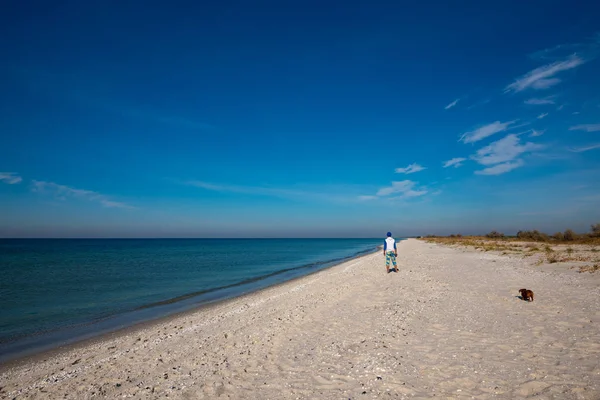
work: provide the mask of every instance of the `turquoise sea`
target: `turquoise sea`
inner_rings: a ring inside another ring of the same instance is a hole
[[[353,257],[375,251],[384,239],[0,239],[0,361],[32,353],[93,336],[211,302],[236,296],[314,272]]]

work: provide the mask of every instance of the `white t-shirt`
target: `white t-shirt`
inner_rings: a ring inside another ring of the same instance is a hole
[[[387,237],[384,242],[384,251],[396,251],[396,240],[391,237]]]

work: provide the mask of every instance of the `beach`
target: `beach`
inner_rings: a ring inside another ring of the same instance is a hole
[[[174,398],[181,399],[247,398],[278,399],[459,398],[600,399],[600,273],[581,273],[567,266],[538,265],[519,255],[477,251],[464,247],[452,247],[411,239],[398,243],[398,272],[386,273],[382,252],[359,257],[319,272],[243,296],[105,336],[95,340],[0,366],[0,399]],[[518,297],[520,288],[533,289],[536,300],[527,303]]]

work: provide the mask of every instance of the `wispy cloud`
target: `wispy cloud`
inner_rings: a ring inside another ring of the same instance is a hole
[[[356,201],[357,199],[362,201],[369,200],[369,198],[357,195],[365,188],[357,185],[331,185],[284,187],[260,186],[253,186],[222,184],[218,184],[197,180],[191,180],[189,181],[181,181],[180,184],[191,186],[215,192],[244,194],[246,195],[271,197],[301,201],[319,201],[339,203],[343,203]]]
[[[557,96],[546,96],[548,97],[538,98],[531,98],[524,101],[525,104],[532,105],[542,105],[555,104],[555,97]]]
[[[377,196],[369,195],[360,195],[362,196],[358,196],[358,199],[362,201],[365,201],[374,200],[378,198]]]
[[[395,171],[396,173],[409,174],[418,172],[423,170],[427,168],[415,163],[413,163],[404,168],[396,168]]]
[[[482,170],[475,171],[475,174],[482,175],[498,175],[503,174],[520,167],[525,163],[521,160],[515,160],[517,161],[501,163],[491,167],[486,168]]]
[[[551,63],[537,68],[516,79],[513,83],[507,86],[504,91],[505,93],[512,92],[519,92],[529,88],[536,89],[546,89],[555,85],[562,81],[558,78],[553,77],[560,73],[577,67],[583,64],[585,61],[581,58],[575,55],[573,55],[564,60]]]
[[[537,51],[529,55],[531,59],[538,60],[543,60],[548,61],[563,57],[567,54],[576,52],[581,50],[585,48],[585,44],[562,44],[556,46]]]
[[[406,199],[421,196],[427,193],[426,188],[418,187],[417,183],[408,180],[397,182],[392,182],[392,186],[378,189],[375,194],[361,195],[360,192],[365,190],[365,186],[361,187],[356,185],[341,185],[313,187],[310,186],[298,188],[285,188],[262,186],[248,186],[238,185],[216,184],[197,180],[193,180],[179,183],[215,192],[241,194],[257,196],[265,196],[300,201],[319,201],[339,203],[345,203],[368,202],[384,198],[389,199]]]
[[[76,198],[96,202],[107,208],[134,208],[130,205],[112,200],[107,196],[97,192],[81,189],[74,188],[52,182],[32,180],[32,191],[51,195],[55,197],[63,200],[67,198]]]
[[[542,119],[549,115],[548,113],[542,113],[538,115],[537,118],[538,119]]]
[[[0,182],[2,182],[8,184],[17,184],[21,182],[22,182],[22,178],[17,173],[9,172],[0,172]]]
[[[408,179],[403,181],[394,181],[391,186],[385,187],[380,189],[376,194],[377,197],[382,197],[386,196],[395,195],[394,198],[409,198],[422,196],[428,193],[424,188],[416,188],[417,183]]]
[[[477,107],[482,106],[491,102],[491,99],[489,98],[482,100],[471,105],[466,108],[468,110],[470,110]]]
[[[569,151],[578,153],[580,152],[584,152],[600,148],[600,143],[596,143],[598,144],[595,144],[583,147],[573,148],[569,148]]]
[[[530,134],[529,137],[537,137],[543,135],[545,132],[545,130],[538,130],[532,129]]]
[[[306,191],[291,189],[270,187],[256,186],[229,185],[217,184],[196,180],[184,182],[188,185],[212,191],[245,194],[268,196],[285,198],[296,197],[302,197],[310,194]]]
[[[452,102],[443,108],[446,110],[450,109],[456,106],[460,99],[458,98],[456,99]]]
[[[600,124],[581,124],[583,125],[578,125],[570,127],[569,130],[573,131],[575,130],[579,130],[589,132],[593,132],[600,131]]]
[[[512,125],[517,121],[515,120],[511,121],[505,122],[496,121],[490,124],[482,126],[478,128],[473,131],[467,132],[462,135],[459,140],[466,144],[467,143],[473,143],[479,141],[497,133],[505,131]]]
[[[542,145],[536,144],[529,142],[522,144],[521,145],[519,136],[514,134],[510,134],[505,137],[486,146],[478,150],[471,158],[480,164],[486,166],[492,166],[498,164],[507,163],[514,160],[522,154],[542,149]],[[505,168],[507,172],[524,164],[520,163],[512,164],[490,171],[500,171]],[[508,169],[511,165],[513,168]]]
[[[529,55],[532,59],[549,61],[553,61],[562,59],[570,54],[578,54],[586,59],[591,59],[596,57],[600,49],[600,33],[596,32],[593,36],[587,38],[587,41],[578,43],[567,43],[537,51]]]
[[[453,166],[456,168],[462,166],[462,162],[467,160],[465,159],[467,158],[456,157],[444,162],[443,168],[449,168],[447,167]]]

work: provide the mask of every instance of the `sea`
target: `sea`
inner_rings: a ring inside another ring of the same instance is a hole
[[[384,239],[0,239],[0,362],[58,347],[136,324],[251,292],[321,270],[350,259],[376,251]]]

